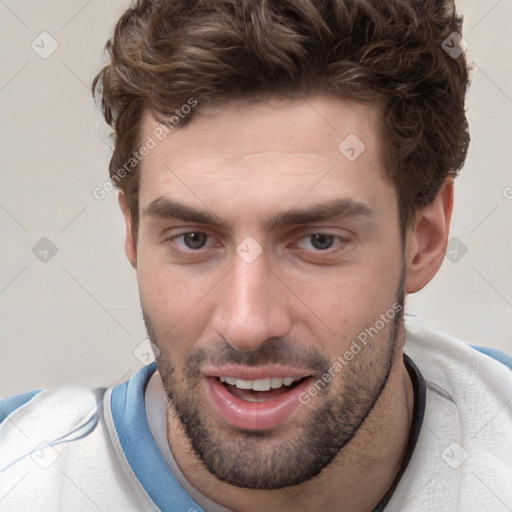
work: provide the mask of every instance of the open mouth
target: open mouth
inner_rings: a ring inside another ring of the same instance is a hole
[[[308,377],[297,378],[287,377],[275,377],[253,380],[246,380],[221,375],[218,379],[229,393],[236,397],[249,402],[264,402],[283,395],[291,391],[298,385]]]
[[[277,427],[281,424],[295,411],[302,407],[299,397],[311,383],[312,375],[300,376],[275,376],[261,378],[262,371],[258,371],[259,375],[253,375],[259,378],[250,380],[246,377],[252,377],[251,372],[236,371],[228,372],[220,372],[205,379],[211,404],[216,414],[225,421],[234,426],[244,430],[265,430]],[[273,375],[279,375],[278,371],[272,371]]]

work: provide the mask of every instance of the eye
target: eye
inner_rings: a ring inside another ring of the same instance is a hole
[[[338,240],[343,241],[345,240],[339,236],[325,233],[313,233],[301,238],[297,244],[300,248],[311,250],[311,248],[317,251],[324,251],[330,249],[334,244],[337,238]]]
[[[198,250],[202,248],[206,245],[208,238],[208,234],[201,232],[186,232],[188,233],[183,233],[173,238],[173,241],[182,241],[182,244],[178,243],[183,249],[183,244],[186,249]]]

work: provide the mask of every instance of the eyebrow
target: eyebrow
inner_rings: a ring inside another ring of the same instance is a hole
[[[266,221],[267,230],[275,230],[285,227],[322,221],[336,218],[345,219],[363,217],[370,218],[374,217],[374,211],[365,204],[346,198],[339,198],[307,207],[302,209],[294,208],[286,211],[280,212]],[[199,210],[174,200],[163,197],[158,197],[149,204],[143,211],[143,216],[149,216],[164,219],[170,219],[175,218],[183,221],[215,226],[220,226],[230,231],[229,227],[217,216],[211,212]]]

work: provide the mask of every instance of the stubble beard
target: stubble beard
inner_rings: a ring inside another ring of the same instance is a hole
[[[241,488],[271,490],[297,485],[312,479],[330,464],[355,435],[377,402],[387,383],[398,353],[400,327],[403,323],[404,299],[402,273],[395,300],[401,307],[388,326],[387,337],[382,336],[355,356],[309,404],[302,406],[312,408],[295,435],[283,434],[280,428],[258,431],[244,430],[227,425],[221,425],[202,407],[197,392],[200,379],[199,364],[206,362],[218,361],[250,365],[270,363],[294,364],[294,359],[304,363],[304,357],[309,357],[310,368],[323,368],[319,376],[331,365],[319,352],[297,355],[292,345],[276,340],[269,340],[256,351],[249,353],[240,352],[224,342],[222,357],[200,349],[188,355],[181,380],[176,374],[174,362],[170,353],[173,340],[158,340],[150,317],[143,307],[144,318],[150,339],[160,350],[157,365],[168,401],[169,414],[178,418],[194,452],[210,473],[220,480]]]

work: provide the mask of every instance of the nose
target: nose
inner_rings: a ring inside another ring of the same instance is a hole
[[[290,307],[288,293],[284,285],[269,267],[263,252],[255,261],[248,263],[237,254],[234,255],[234,264],[231,270],[220,283],[218,301],[212,320],[214,330],[236,349],[243,351],[250,351],[255,350],[269,338],[287,336],[292,324]]]

